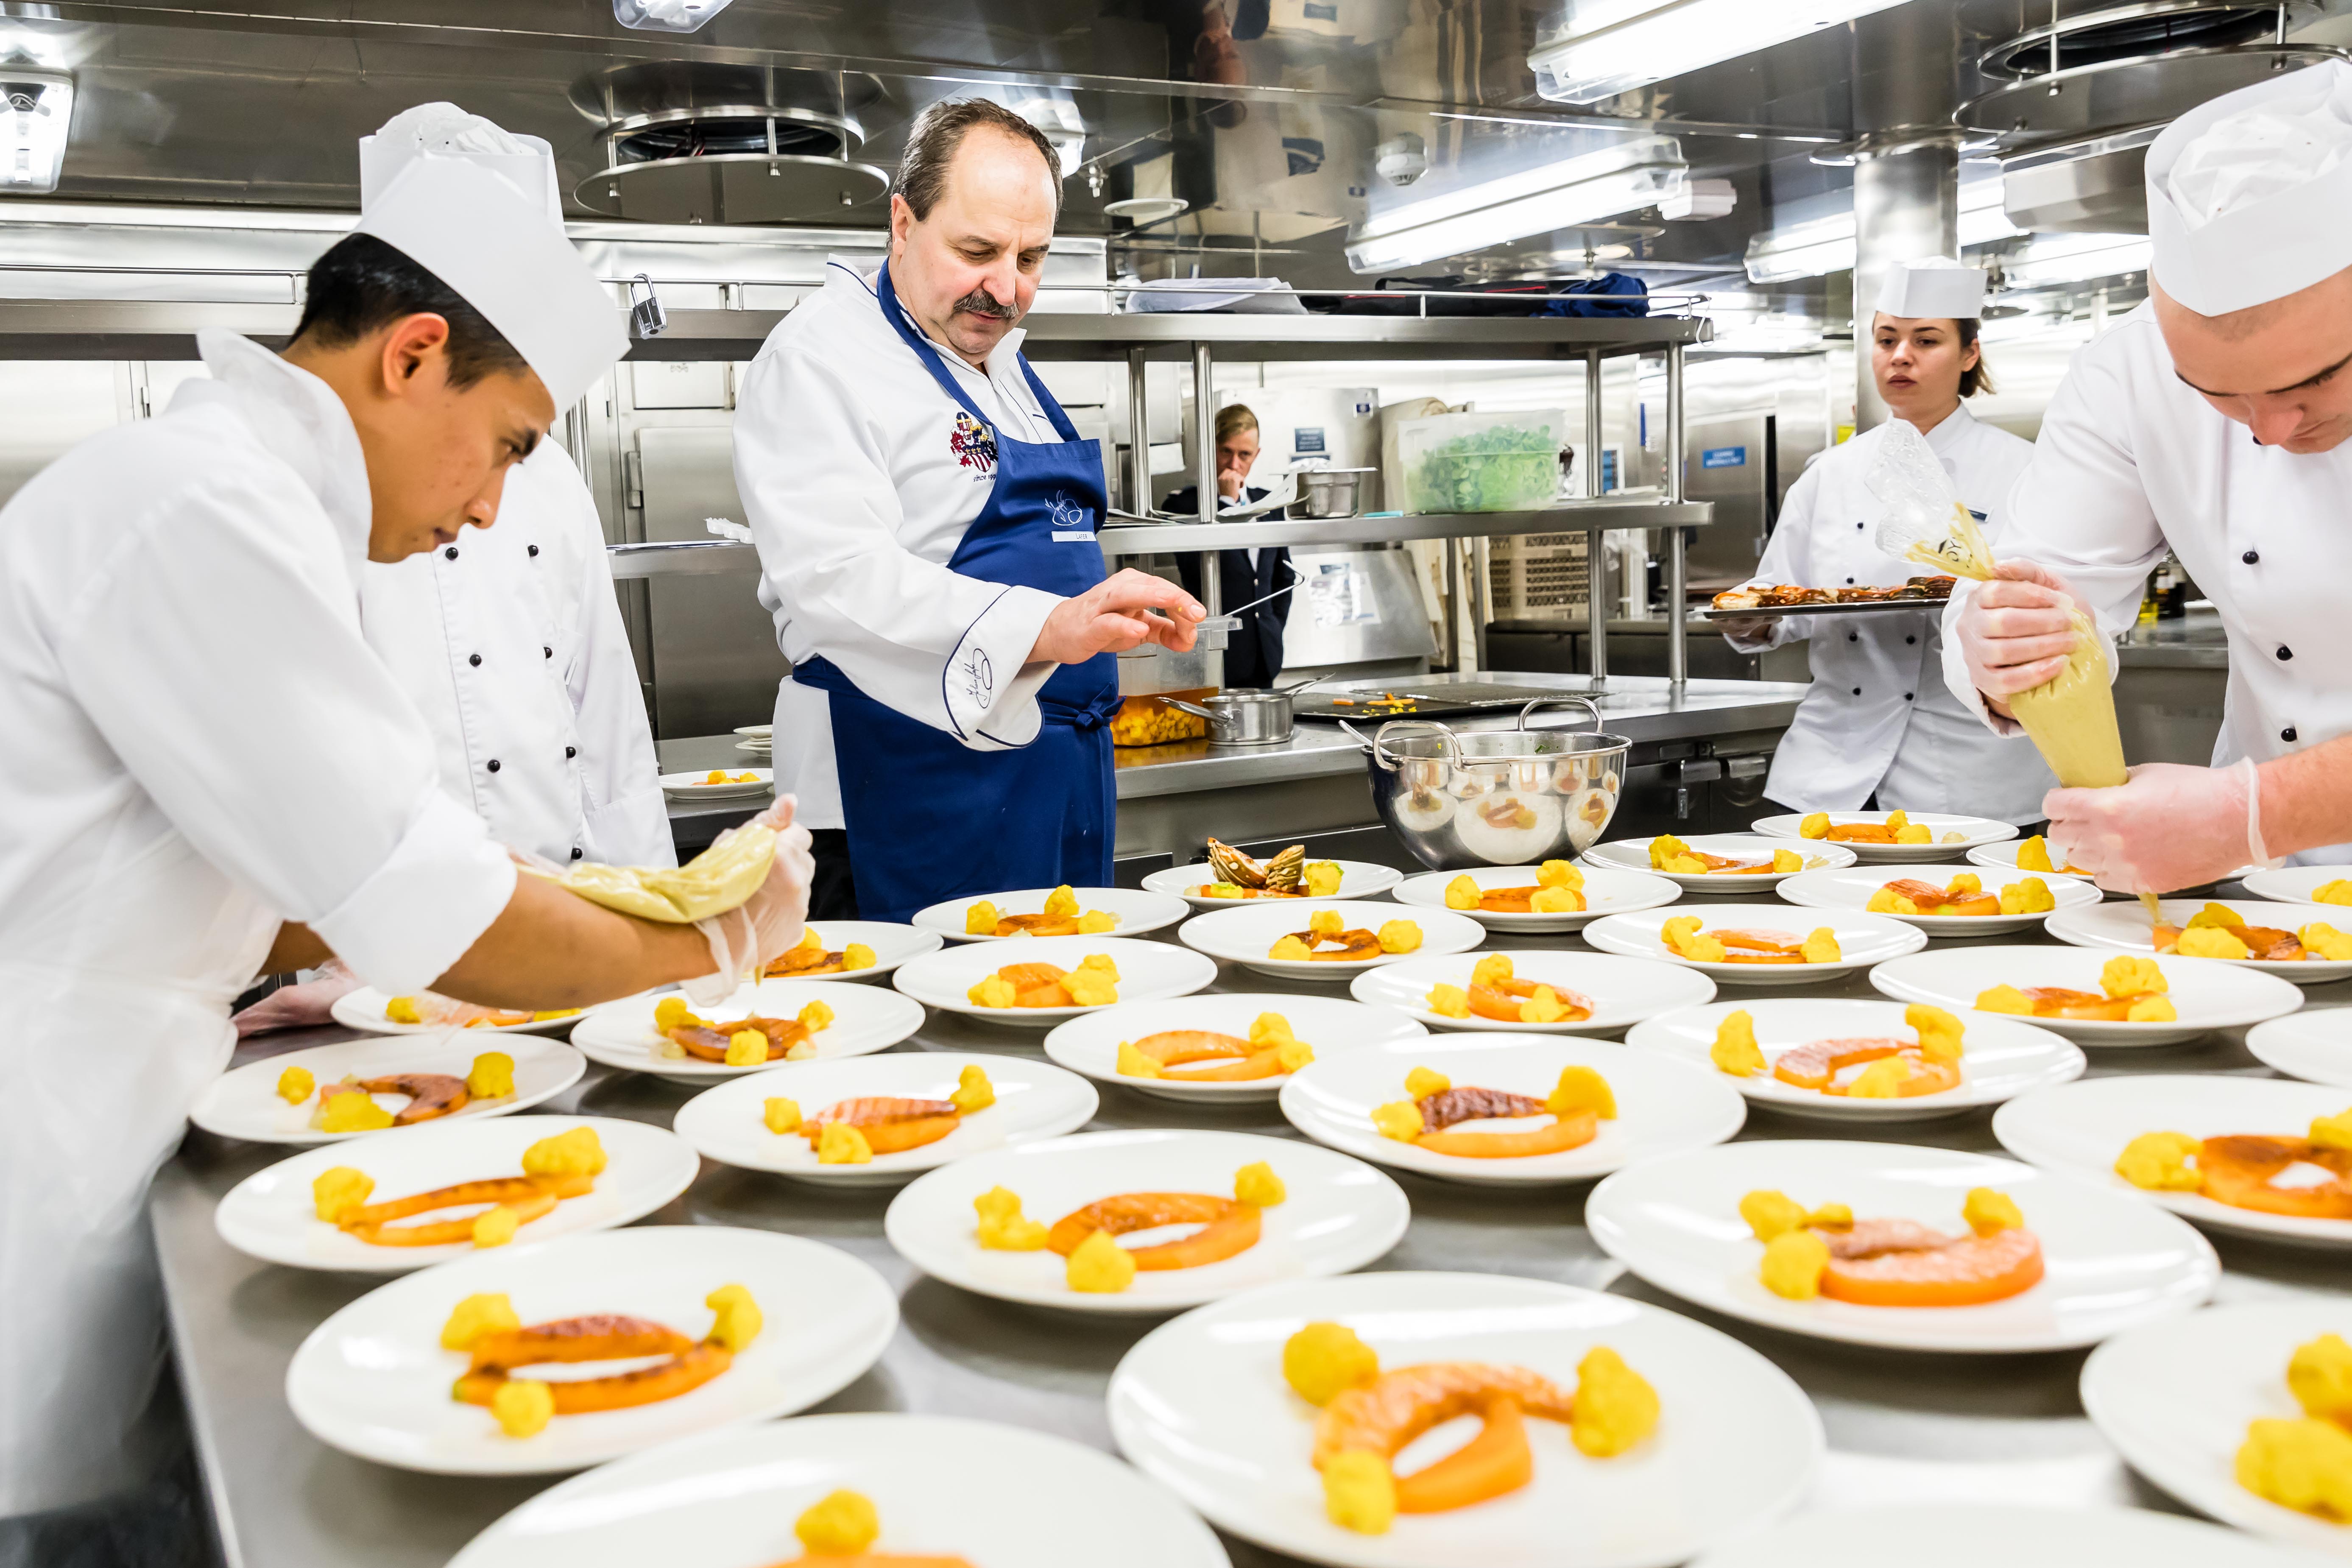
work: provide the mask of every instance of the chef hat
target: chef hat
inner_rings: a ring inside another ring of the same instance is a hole
[[[2295,293],[2352,265],[2352,64],[2330,61],[2221,96],[2179,117],[2150,145],[2146,163],[2153,273],[2165,292],[2189,310],[2209,316],[2229,313]]]
[[[1986,272],[1947,257],[1936,256],[1889,265],[1876,303],[1877,311],[1897,318],[1975,319],[1980,317],[1986,285]]]
[[[382,239],[440,279],[482,314],[539,375],[559,409],[577,400],[628,346],[621,309],[564,235],[552,153],[541,139],[512,136],[489,121],[439,102],[406,110],[361,143],[362,215],[354,231]]]

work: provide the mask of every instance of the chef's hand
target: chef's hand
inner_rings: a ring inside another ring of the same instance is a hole
[[[1737,646],[1760,644],[1769,640],[1775,622],[1772,617],[1758,616],[1721,619],[1714,623],[1716,629]]]
[[[2083,867],[2103,889],[2126,893],[2165,893],[2216,881],[2250,864],[2267,863],[2261,827],[2259,773],[2252,760],[2242,760],[2223,769],[2156,763],[2131,767],[2126,784],[2108,788],[2053,790],[2043,803],[2053,864]]]
[[[682,988],[688,1001],[699,1007],[717,1006],[802,939],[814,869],[809,830],[793,823],[797,798],[787,795],[745,826],[762,824],[780,830],[773,858],[763,884],[742,906],[694,924],[709,942],[715,965],[713,973],[684,983]],[[720,836],[719,844],[742,830],[739,827]]]
[[[2004,717],[2014,717],[2003,699],[2051,680],[2063,668],[2074,645],[2070,613],[2083,603],[2064,579],[2029,560],[1999,561],[1994,579],[1977,585],[1955,623],[1969,676],[1993,710]]]
[[[1192,649],[1196,624],[1205,616],[1205,609],[1179,586],[1149,574],[1128,567],[1087,592],[1063,600],[1048,616],[1029,655],[1028,663],[1077,664],[1105,651],[1119,652],[1150,641],[1180,653]],[[1152,606],[1168,612],[1167,617],[1144,613]]]
[[[231,1017],[239,1038],[287,1028],[323,1026],[332,1021],[331,1007],[335,999],[360,987],[362,982],[337,959],[330,959],[312,979],[276,989]]]

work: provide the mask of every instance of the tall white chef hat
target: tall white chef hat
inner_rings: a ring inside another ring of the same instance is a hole
[[[1877,311],[1897,318],[1975,319],[1980,317],[1986,287],[1986,272],[1947,257],[1936,256],[1889,265],[1876,303]]]
[[[442,102],[411,108],[361,142],[362,217],[354,231],[382,239],[440,279],[484,315],[541,377],[559,409],[577,400],[628,346],[621,308],[565,237],[551,150],[541,139],[510,135],[488,121]]]
[[[2352,265],[2352,64],[2330,61],[2220,97],[2179,117],[2151,144],[2146,162],[2153,273],[2165,292],[2192,311],[2210,316],[2238,310],[2295,293]]]

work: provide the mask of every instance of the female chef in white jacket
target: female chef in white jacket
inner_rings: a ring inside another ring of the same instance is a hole
[[[1792,811],[1883,809],[1965,814],[2025,825],[2041,819],[2042,795],[2055,782],[2029,742],[1995,736],[1949,692],[1943,679],[1938,605],[1845,617],[1791,616],[1723,624],[1732,646],[1751,652],[1810,637],[1812,684],[1776,752],[1764,793]],[[1970,509],[1981,516],[1998,507],[2032,455],[2032,444],[1972,418],[1961,400],[1990,386],[1976,333],[1984,287],[1983,272],[1935,258],[1891,268],[1878,300],[1870,349],[1874,380],[1892,415],[1921,429]],[[1874,428],[1822,453],[1791,489],[1753,582],[1826,588],[1899,584],[1925,569],[1880,551],[1874,541],[1875,502],[1864,484],[1880,443]]]

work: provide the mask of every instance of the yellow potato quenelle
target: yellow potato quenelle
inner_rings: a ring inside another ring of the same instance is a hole
[[[525,868],[593,902],[638,918],[667,923],[688,924],[731,910],[746,902],[764,881],[774,855],[778,831],[757,819],[738,828],[679,868],[618,867],[583,861],[554,872]]]

